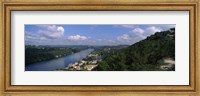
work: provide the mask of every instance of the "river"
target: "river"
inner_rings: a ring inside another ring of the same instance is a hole
[[[81,60],[87,56],[93,51],[95,50],[93,49],[88,49],[81,51],[67,56],[59,58],[46,61],[39,62],[28,65],[25,67],[25,71],[50,71],[58,69],[61,69],[67,67],[69,64],[77,62]]]

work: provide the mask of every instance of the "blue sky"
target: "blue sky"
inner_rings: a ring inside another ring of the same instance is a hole
[[[151,24],[145,25],[128,24],[118,25],[114,24],[106,25],[93,25],[95,24],[87,25],[77,25],[79,24],[71,25],[65,25],[53,24],[43,25],[37,24],[33,24],[31,25],[25,25],[25,44],[28,45],[125,45],[123,44],[129,45],[133,44],[139,41],[144,39],[148,36],[152,35],[156,32],[164,31],[165,30],[170,30],[168,29],[176,26],[172,24],[171,24],[149,25]]]

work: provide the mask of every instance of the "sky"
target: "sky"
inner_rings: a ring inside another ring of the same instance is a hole
[[[28,45],[131,45],[137,42],[146,38],[146,37],[151,35],[157,32],[168,30],[176,26],[172,24],[162,24],[156,25],[150,24],[146,25],[142,24],[139,25],[135,24],[123,24],[119,25],[115,24],[105,25],[93,25],[95,24],[87,25],[77,25],[79,24],[72,25],[50,24],[46,25],[42,24],[43,25],[37,24],[33,24],[29,25],[25,25],[25,44]]]

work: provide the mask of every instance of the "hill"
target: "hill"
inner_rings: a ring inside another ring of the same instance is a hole
[[[101,59],[103,60],[99,62],[97,67],[92,70],[101,71],[160,71],[164,70],[173,71],[175,70],[175,60],[175,28],[171,28],[170,30],[160,32],[156,32],[156,33],[152,35],[147,37],[147,38],[136,43],[128,47],[121,49],[118,50],[118,51],[108,55],[105,57]]]

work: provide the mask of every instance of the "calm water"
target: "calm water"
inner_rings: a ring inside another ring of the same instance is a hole
[[[75,53],[74,54],[63,57],[56,59],[45,61],[32,64],[25,67],[25,71],[49,71],[59,69],[64,68],[68,66],[68,64],[77,62],[84,58],[88,55],[93,51],[95,50],[93,49],[88,49]]]

